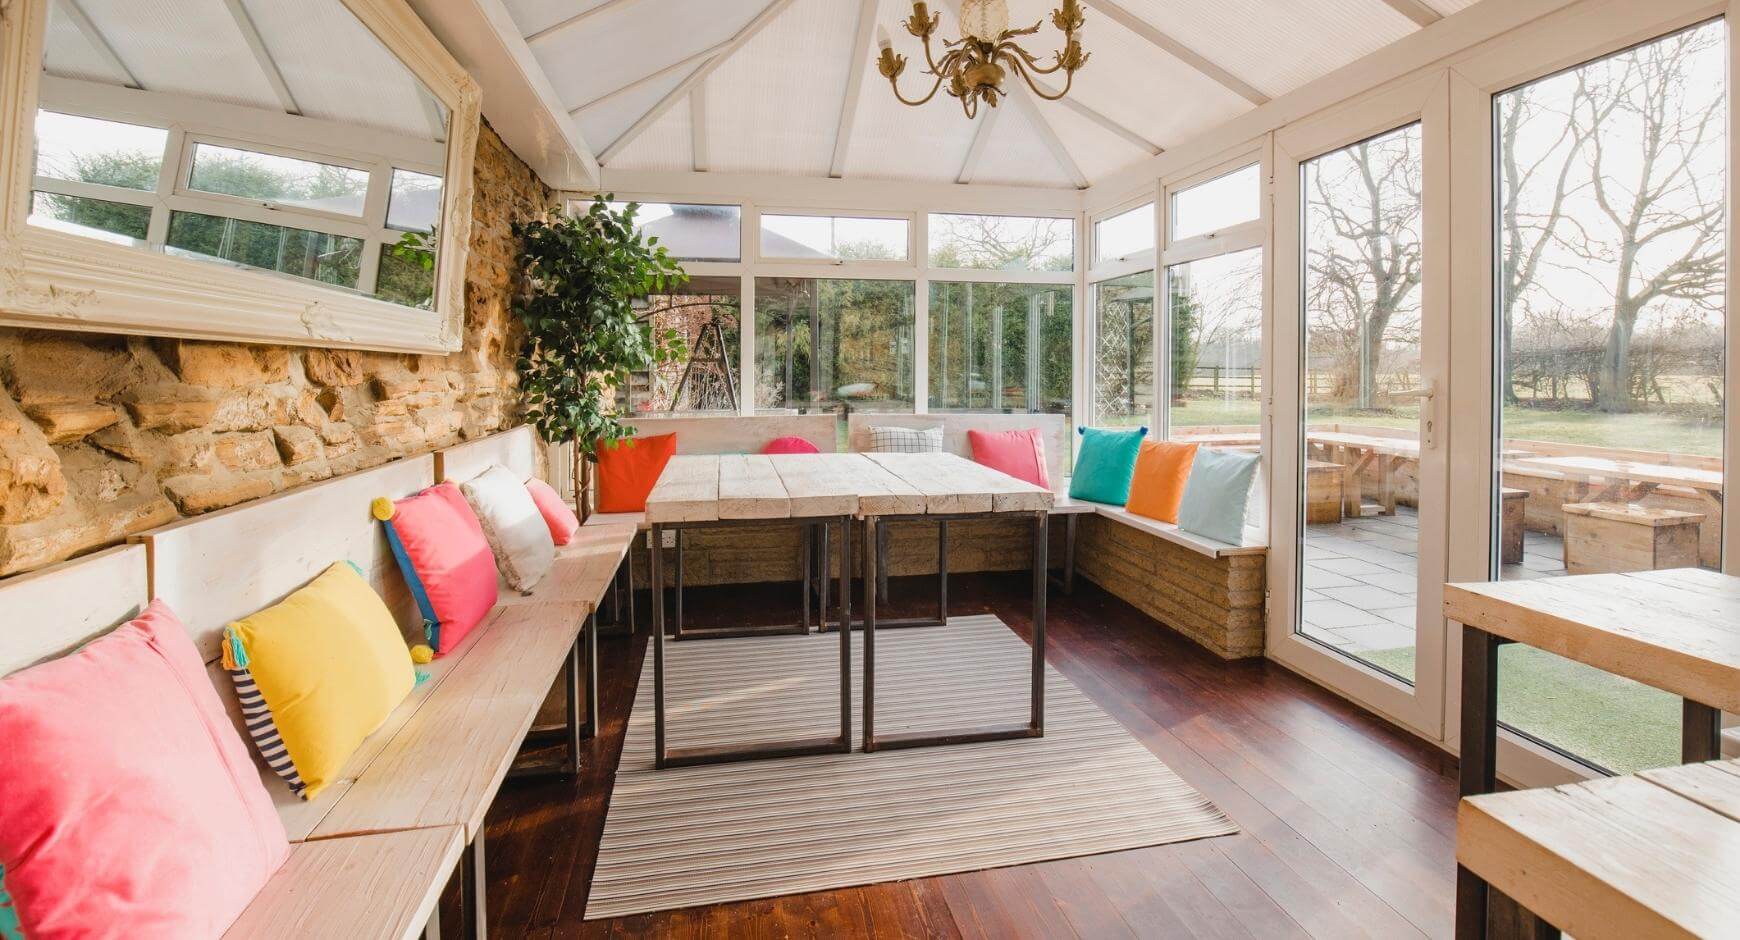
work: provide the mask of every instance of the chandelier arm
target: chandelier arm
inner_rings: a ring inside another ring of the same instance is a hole
[[[1054,94],[1047,94],[1036,84],[1026,68],[1017,65],[1013,70],[1023,81],[1036,96],[1048,101],[1056,101],[1062,99],[1070,92],[1073,82],[1074,71],[1066,72],[1066,80],[1064,86]]]
[[[916,100],[910,100],[902,94],[896,79],[890,78],[891,88],[895,96],[900,102],[909,106],[922,106],[934,98],[943,83],[943,77],[939,74],[928,93]]]
[[[1017,46],[1012,45],[1013,55],[1005,50],[999,50],[1000,55],[1006,57],[1013,64],[1019,62],[1027,69],[1038,75],[1048,75],[1064,69],[1064,64],[1060,55],[1050,67],[1041,65],[1036,57]]]
[[[940,78],[943,74],[942,66],[947,64],[950,56],[954,54],[952,50],[944,54],[940,64],[933,56],[929,34],[921,37],[923,50],[927,66],[931,74],[936,75]]]

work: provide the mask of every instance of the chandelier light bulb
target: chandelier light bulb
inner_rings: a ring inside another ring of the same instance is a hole
[[[985,42],[996,42],[1008,28],[1009,18],[1006,0],[963,0],[960,10],[961,27],[963,35]]]
[[[882,50],[888,50],[892,48],[892,39],[885,25],[878,24],[876,34],[878,47]]]

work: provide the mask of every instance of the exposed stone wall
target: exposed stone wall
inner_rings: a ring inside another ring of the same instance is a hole
[[[1076,557],[1078,577],[1085,577],[1169,627],[1189,637],[1219,655],[1229,659],[1264,655],[1266,559],[1261,553],[1213,559],[1156,536],[1099,516],[1083,516],[1079,524]]]
[[[520,337],[509,306],[517,268],[511,222],[543,213],[554,196],[486,125],[477,146],[463,350],[447,356],[418,356],[0,328],[0,575],[28,570],[100,547],[183,516],[202,513],[506,428],[517,415],[517,377],[513,367]]]

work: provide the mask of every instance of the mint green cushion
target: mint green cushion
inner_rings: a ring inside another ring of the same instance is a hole
[[[1138,452],[1148,429],[1144,427],[1128,429],[1079,428],[1082,439],[1076,459],[1069,492],[1070,498],[1122,506],[1126,503]]]
[[[1199,447],[1187,479],[1178,516],[1178,525],[1181,530],[1227,543],[1238,544],[1242,542],[1250,491],[1260,459],[1257,454]]]

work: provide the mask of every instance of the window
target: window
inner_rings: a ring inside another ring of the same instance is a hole
[[[738,262],[742,256],[742,211],[740,206],[666,203],[637,203],[636,230],[648,238],[656,237],[672,258],[682,261]],[[627,202],[612,202],[611,209],[619,211],[627,207]]]
[[[1727,106],[1725,25],[1715,20],[1494,96],[1498,255],[1495,269],[1498,431],[1494,568],[1500,579],[1553,577],[1601,570],[1720,565],[1725,407]],[[1680,705],[1673,696],[1518,643],[1500,651],[1499,716],[1507,726],[1587,763],[1619,773],[1680,763]],[[1626,550],[1627,535],[1584,514],[1589,504],[1635,502],[1654,522],[1679,532],[1672,559]],[[1661,485],[1632,478],[1624,465],[1647,465]]]
[[[1305,340],[1298,436],[1304,482],[1298,504],[1309,510],[1312,474],[1331,481],[1350,479],[1356,491],[1337,487],[1327,501],[1334,511],[1320,521],[1302,511],[1299,634],[1412,685],[1415,679],[1420,492],[1407,492],[1392,464],[1419,459],[1419,401],[1406,394],[1421,384],[1423,201],[1422,127],[1414,123],[1312,158],[1300,166],[1302,207],[1302,293],[1296,301]],[[1358,510],[1348,515],[1340,511],[1349,502]],[[1376,506],[1366,513],[1367,492]]]
[[[758,409],[809,411],[847,410],[870,411],[911,411],[913,406],[914,286],[911,281],[789,278],[757,278],[755,292],[756,322],[755,331]]]
[[[932,411],[1070,412],[1072,368],[1071,318],[1073,289],[1067,286],[964,282],[932,282],[929,305],[929,406]]]
[[[206,143],[196,143],[194,147],[188,186],[193,190],[349,216],[362,216],[369,184],[369,172],[355,168]]]
[[[240,265],[270,270],[341,287],[356,288],[358,281],[363,240],[289,227],[188,212],[176,212],[171,215],[167,245],[172,250],[229,261]]]
[[[392,172],[392,178],[386,222],[388,228],[411,232],[433,232],[440,215],[443,180],[438,176],[396,168]]]
[[[1093,226],[1094,261],[1098,263],[1128,258],[1153,249],[1155,245],[1155,231],[1154,204],[1149,203],[1097,222]]]
[[[31,222],[92,237],[120,236],[117,241],[129,243],[146,239],[152,211],[151,207],[99,199],[38,191],[33,194]]]
[[[1093,369],[1094,420],[1102,425],[1152,426],[1154,326],[1154,276],[1152,270],[1101,282],[1095,285],[1095,344]]]
[[[674,330],[685,342],[685,356],[632,376],[629,391],[629,408],[636,413],[736,412],[739,408],[740,280],[736,277],[693,277],[671,293],[649,297],[644,317],[656,331]]]
[[[1169,425],[1172,437],[1190,437],[1193,429],[1213,429],[1215,433],[1258,431],[1261,419],[1261,380],[1263,305],[1263,248],[1254,248],[1170,266],[1166,271],[1169,321],[1170,382]]]
[[[932,267],[962,269],[1052,271],[1065,272],[1073,269],[1074,241],[1072,220],[981,215],[933,214],[929,216],[929,262]]]
[[[763,214],[761,218],[760,255],[768,259],[868,261],[909,259],[909,223],[906,219],[772,214]]]
[[[1256,163],[1243,168],[1171,194],[1171,240],[1176,241],[1214,232],[1245,222],[1257,220],[1260,216],[1260,168]]]
[[[39,110],[35,121],[36,173],[38,177],[149,191],[157,189],[169,133],[164,129]]]
[[[426,246],[428,242],[408,232],[406,237],[397,242],[382,244],[380,251],[376,295],[383,299],[421,309],[431,309],[434,301],[435,253]]]

